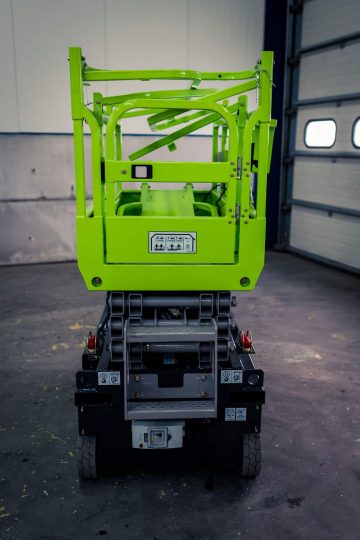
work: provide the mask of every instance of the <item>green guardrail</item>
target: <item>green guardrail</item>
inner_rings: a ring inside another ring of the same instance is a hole
[[[92,68],[87,63],[80,48],[72,47],[69,54],[72,109],[74,130],[77,228],[77,246],[79,267],[89,289],[118,290],[237,290],[254,288],[264,263],[266,188],[276,121],[271,119],[273,52],[263,52],[254,69],[237,72],[203,72],[191,70],[149,70],[123,71]],[[151,159],[154,152],[164,147],[174,153],[177,141],[207,126],[212,126],[212,160],[208,162],[162,161]],[[112,81],[145,81],[158,80],[177,80],[187,88],[156,90],[105,96],[95,91],[89,104],[84,100],[84,87],[105,80],[108,88]],[[140,116],[146,118],[150,133],[158,135],[150,144],[138,148],[123,159],[122,128],[123,120]],[[91,194],[86,192],[84,133],[84,123],[89,125],[91,140]],[[201,88],[202,81],[217,81],[217,85],[228,83],[222,88]],[[248,107],[248,92],[256,93],[256,107],[251,111]],[[173,190],[163,188],[162,183],[172,183]],[[91,206],[86,206],[90,194],[92,199]]]

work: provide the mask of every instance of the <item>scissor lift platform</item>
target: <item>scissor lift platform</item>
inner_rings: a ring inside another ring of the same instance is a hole
[[[89,289],[107,291],[107,301],[96,334],[89,335],[82,359],[82,368],[77,374],[76,404],[79,412],[79,472],[85,478],[95,478],[109,454],[119,456],[124,452],[172,450],[178,448],[197,450],[199,438],[210,448],[218,446],[222,460],[237,465],[244,476],[256,476],[261,470],[261,409],[264,402],[263,372],[254,367],[251,334],[240,331],[231,309],[236,302],[230,291],[252,290],[264,264],[266,181],[270,165],[275,121],[271,119],[272,52],[263,52],[257,64],[251,70],[231,72],[204,72],[192,70],[124,71],[94,68],[88,65],[79,48],[71,48],[69,53],[75,153],[78,266]],[[179,139],[210,126],[212,130],[211,160],[207,161],[162,161],[150,159],[155,151],[165,147],[173,152]],[[90,104],[85,101],[83,87],[103,82],[141,81],[144,86],[151,80],[178,81],[179,88],[137,91],[107,96],[95,91]],[[139,117],[145,119],[150,130],[159,137],[128,155],[124,155],[122,137],[124,122]],[[85,163],[84,124],[89,126],[91,145],[91,184],[87,182]],[[202,88],[203,80],[218,84],[233,82],[233,86]],[[247,105],[249,92],[256,96],[256,106],[251,111]]]

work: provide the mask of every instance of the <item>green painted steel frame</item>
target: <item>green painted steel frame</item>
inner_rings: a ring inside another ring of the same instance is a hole
[[[240,72],[201,72],[192,70],[126,71],[96,69],[87,65],[79,47],[72,47],[69,52],[72,107],[74,133],[78,264],[88,289],[107,290],[231,290],[253,289],[264,264],[266,183],[271,157],[273,133],[276,122],[271,119],[271,102],[273,53],[264,51],[254,69]],[[220,201],[221,209],[217,217],[212,211],[209,216],[127,216],[117,212],[123,182],[139,182],[139,178],[132,177],[132,164],[152,166],[152,182],[185,182],[187,189],[193,183],[213,183],[213,192],[194,192],[210,198],[207,202]],[[207,163],[154,162],[143,158],[163,145],[174,151],[177,140],[209,124],[213,125],[213,162]],[[190,89],[141,92],[107,97],[94,92],[93,111],[84,103],[83,86],[93,81],[149,80],[153,79],[191,81]],[[121,155],[121,119],[146,114],[151,129],[155,131],[183,124],[188,124],[136,151],[125,161]],[[194,254],[160,254],[148,253],[148,235],[150,231],[197,232],[199,250]],[[91,134],[92,180],[93,205],[86,207],[84,140],[84,121],[89,125]],[[231,87],[219,90],[213,88],[199,89],[201,81],[246,81]],[[258,106],[254,111],[248,112],[246,91],[257,90]],[[250,181],[252,171],[257,173],[256,212],[253,204]],[[229,106],[228,99],[237,97],[237,101]]]

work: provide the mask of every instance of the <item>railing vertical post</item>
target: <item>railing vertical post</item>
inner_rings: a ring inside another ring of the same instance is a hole
[[[83,122],[83,107],[82,53],[80,48],[71,48],[69,53],[70,71],[71,99],[72,115],[74,126],[74,162],[75,172],[76,194],[76,212],[78,216],[86,216],[86,199],[85,176],[84,145]]]

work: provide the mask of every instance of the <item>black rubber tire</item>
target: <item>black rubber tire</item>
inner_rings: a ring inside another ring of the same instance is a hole
[[[259,475],[261,471],[262,459],[262,451],[261,438],[259,433],[249,433],[243,435],[243,442],[242,446],[243,448],[242,457],[241,472],[241,476],[246,477],[255,477]]]
[[[97,462],[96,441],[96,437],[92,436],[81,436],[78,440],[78,470],[80,478],[85,480],[90,479],[97,479]]]

